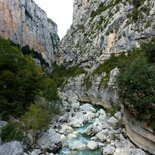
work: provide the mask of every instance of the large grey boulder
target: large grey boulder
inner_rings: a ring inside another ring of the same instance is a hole
[[[61,136],[60,134],[55,132],[51,127],[48,131],[49,132],[44,133],[38,140],[37,143],[40,148],[46,150],[50,150],[50,152],[55,152],[62,147],[61,140]]]
[[[78,112],[74,114],[76,115],[72,117],[72,115],[69,120],[70,121],[69,124],[73,127],[79,127],[83,126],[83,124],[87,119],[85,116],[82,112]]]
[[[102,142],[106,140],[109,134],[109,130],[107,129],[103,129],[105,130],[102,130],[96,134],[97,139],[98,139]]]
[[[62,124],[64,125],[61,125],[61,131],[60,129],[59,133],[67,135],[66,134],[73,132],[73,128],[70,126],[66,124]]]
[[[0,146],[0,155],[23,155],[24,154],[23,149],[21,143],[17,141],[12,141],[14,142],[9,142],[4,144]]]
[[[79,141],[74,141],[72,145],[69,146],[71,150],[82,150],[86,148],[86,145],[83,143]]]
[[[93,136],[99,132],[98,128],[95,124],[95,123],[91,125],[86,128],[83,132],[83,134],[90,135],[88,136]]]
[[[72,102],[71,106],[74,110],[78,110],[80,106],[80,103],[77,101],[73,103]]]
[[[103,151],[103,155],[112,155],[114,153],[115,149],[113,146],[109,145],[106,145],[108,146],[104,147]]]
[[[107,120],[107,123],[112,126],[116,126],[118,122],[118,120],[114,117],[113,116]]]
[[[94,109],[92,105],[87,103],[88,104],[82,104],[84,105],[80,106],[80,110],[85,111],[90,111],[95,112],[96,111],[95,108]]]
[[[62,123],[68,122],[69,117],[69,113],[67,112],[59,118],[59,121]]]
[[[92,150],[97,149],[98,145],[98,143],[94,141],[89,141],[87,145],[88,148]]]
[[[117,112],[113,115],[119,120],[123,119],[122,118],[122,113],[121,112]]]

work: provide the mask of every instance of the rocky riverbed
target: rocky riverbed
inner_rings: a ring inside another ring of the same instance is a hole
[[[87,103],[88,104],[84,104],[80,105],[79,103],[73,103],[72,107],[68,113],[61,116],[59,120],[60,122],[60,126],[61,130],[57,129],[55,131],[61,134],[62,144],[63,145],[61,151],[57,154],[60,155],[66,155],[64,154],[71,155],[107,155],[111,154],[116,155],[131,155],[129,154],[138,155],[145,155],[145,152],[140,149],[136,148],[129,140],[126,136],[125,131],[122,124],[122,115],[119,111],[114,114],[114,116],[111,116],[107,113],[101,108],[95,108],[91,105]]]
[[[120,111],[117,111],[114,116],[110,116],[110,114],[105,112],[105,111],[102,107],[94,108],[91,104],[85,103],[87,104],[81,104],[77,101],[72,103],[70,107],[66,107],[63,111],[61,116],[54,117],[51,122],[49,130],[45,133],[38,139],[36,147],[33,151],[29,151],[23,152],[23,146],[18,142],[12,142],[4,144],[0,146],[0,155],[15,155],[19,154],[30,155],[54,155],[52,154],[61,155],[132,155],[146,155],[146,153],[132,144],[126,135],[122,120],[122,115]]]

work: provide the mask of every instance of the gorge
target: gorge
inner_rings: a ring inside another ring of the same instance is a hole
[[[0,132],[2,132],[2,140],[0,140],[0,155],[37,155],[41,154],[50,155],[56,154],[61,155],[101,155],[140,155],[155,154],[155,97],[155,89],[154,85],[155,77],[154,65],[155,61],[155,0],[74,0],[73,11],[73,23],[64,38],[60,41],[57,32],[57,26],[51,19],[47,18],[46,13],[31,0],[0,0],[0,35],[8,41],[0,39],[0,74],[1,72],[0,81],[0,101],[2,105],[0,119]],[[6,136],[11,131],[8,126],[12,120],[16,122],[14,126],[17,134],[16,129],[21,129],[28,139],[21,140]],[[44,60],[49,65],[43,67],[35,66],[30,57],[41,66],[41,60]],[[25,65],[23,68],[18,67],[20,64]],[[15,97],[11,99],[12,93]],[[8,65],[10,61],[13,65]],[[25,87],[20,87],[22,83]],[[5,114],[9,112],[11,116]],[[21,56],[18,52],[22,52]],[[11,110],[7,108],[13,107]],[[44,122],[48,122],[48,126]],[[6,130],[8,133],[4,134]]]

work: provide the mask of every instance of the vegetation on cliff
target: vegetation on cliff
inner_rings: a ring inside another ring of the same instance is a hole
[[[23,56],[19,48],[11,42],[0,37],[0,105],[1,103],[0,110],[0,119],[9,121],[10,122],[2,131],[2,140],[7,141],[14,139],[20,140],[24,135],[25,129],[36,129],[36,126],[42,128],[47,126],[50,115],[49,109],[45,108],[46,104],[41,105],[38,103],[36,103],[36,97],[39,96],[45,97],[47,101],[50,101],[47,95],[44,95],[48,90],[47,84],[53,91],[49,91],[51,98],[55,96],[56,92],[56,89],[52,82],[50,78],[45,76],[42,69],[38,66],[35,63],[30,56]],[[24,121],[23,120],[24,124],[20,122],[21,119],[26,120],[30,117],[34,120],[30,123],[34,125],[30,127],[28,122]],[[43,118],[41,114],[45,114]],[[40,116],[38,113],[39,110]],[[17,129],[18,126],[18,131]]]
[[[131,64],[125,64],[118,77],[118,83],[119,91],[120,99],[121,97],[123,103],[130,113],[132,113],[137,119],[142,121],[144,122],[154,130],[155,130],[155,64],[154,66],[155,60],[155,40],[152,40],[152,42],[146,44],[142,44],[140,49],[136,49],[132,52],[138,52],[139,54],[138,56],[133,59],[130,63]]]
[[[79,74],[86,72],[77,66],[69,68],[68,69],[63,66],[53,65],[53,73],[44,73],[44,67],[46,67],[46,62],[42,61],[43,67],[35,64],[35,62],[32,58],[38,58],[38,54],[36,57],[36,52],[32,50],[31,51],[27,45],[21,49],[13,43],[0,37],[0,105],[0,119],[4,120],[9,121],[9,124],[2,129],[2,141],[19,140],[25,140],[25,134],[27,131],[32,129],[36,133],[42,129],[46,129],[48,125],[51,115],[58,112],[60,106],[59,102],[55,100],[59,100],[57,93],[57,88],[62,86],[66,79],[67,79],[71,76],[75,76]],[[56,103],[58,105],[52,105]]]
[[[146,43],[142,43],[140,48],[133,49],[132,51],[128,51],[128,53],[120,53],[120,55],[118,55],[112,54],[111,57],[102,64],[101,64],[94,70],[93,74],[97,74],[99,75],[105,72],[107,77],[103,77],[103,80],[101,81],[101,85],[106,87],[109,80],[110,75],[110,71],[116,67],[118,67],[120,71],[120,73],[118,76],[117,81],[119,90],[119,94],[121,101],[125,106],[128,111],[134,115],[138,120],[142,121],[152,128],[154,131],[155,129],[155,76],[155,39],[152,39],[150,42]]]

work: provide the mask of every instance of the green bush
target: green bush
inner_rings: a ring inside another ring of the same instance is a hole
[[[41,89],[43,94],[41,95],[43,96],[49,101],[53,100],[54,99],[58,99],[57,90],[57,86],[55,82],[50,78],[48,77],[46,77],[42,79],[41,84]]]
[[[118,82],[119,92],[120,97],[125,105],[132,114],[138,119],[147,122],[149,126],[150,125],[154,122],[155,118],[155,113],[154,115],[155,107],[155,68],[147,62],[146,57],[140,57],[135,60],[134,60],[130,66],[126,66],[126,70],[125,70],[119,74],[118,78]]]
[[[26,138],[24,134],[24,131],[20,124],[17,122],[12,121],[10,122],[6,125],[6,126],[2,128],[1,135],[2,141],[6,142],[14,140],[22,141],[26,140]]]
[[[90,75],[88,76],[84,79],[83,86],[87,89],[85,90],[89,90],[92,86],[92,80]]]
[[[31,129],[35,131],[43,129],[47,129],[50,118],[50,113],[49,109],[50,110],[48,106],[37,104],[31,104],[28,110],[24,115],[22,118],[23,121],[26,129]]]
[[[152,38],[152,39],[149,43],[145,44],[147,43],[143,43],[141,46],[141,50],[143,51],[147,58],[150,63],[155,63],[155,38]]]
[[[86,71],[78,66],[75,66],[67,68],[66,67],[62,65],[58,65],[54,64],[53,66],[53,70],[51,74],[49,74],[49,76],[55,83],[57,87],[62,87],[64,83],[68,78],[73,77],[74,77],[81,74],[86,73]]]
[[[21,116],[26,110],[29,106],[31,102],[34,102],[35,96],[39,93],[40,89],[39,82],[42,75],[42,72],[40,68],[36,66],[33,60],[29,57],[24,56],[20,53],[20,49],[14,46],[11,42],[0,37],[0,104],[1,102],[0,111],[2,119],[9,118],[9,114],[15,117]]]

